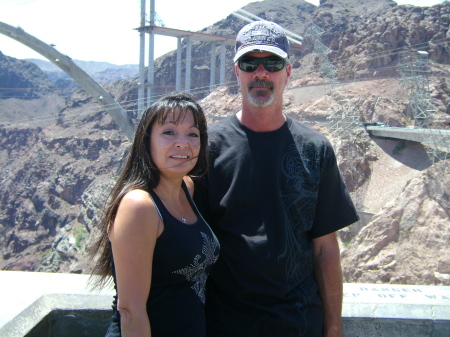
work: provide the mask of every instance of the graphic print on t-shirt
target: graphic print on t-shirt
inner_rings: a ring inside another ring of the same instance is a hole
[[[286,259],[286,279],[289,284],[302,284],[309,283],[308,278],[313,273],[312,252],[311,243],[307,236],[313,224],[317,197],[320,173],[320,157],[319,146],[312,139],[306,144],[297,138],[297,144],[291,144],[283,157],[282,164],[283,179],[282,200],[285,211],[285,244],[286,242],[285,251],[279,257]],[[298,299],[296,306],[304,321],[303,325],[306,329],[308,325],[306,311],[307,305],[310,301],[311,294],[302,287],[297,287],[291,290],[295,292]],[[303,335],[304,331],[299,331],[299,336]]]
[[[207,269],[213,265],[216,261],[219,255],[215,253],[218,247],[218,243],[213,238],[202,232],[199,232],[203,238],[202,254],[204,257],[203,261],[199,262],[202,257],[199,253],[194,257],[194,261],[188,266],[179,270],[172,272],[177,274],[184,275],[188,281],[192,282],[194,284],[190,287],[196,292],[203,304],[205,303],[205,287],[207,276]]]
[[[303,144],[298,148],[295,144],[291,144],[283,158],[282,165],[282,170],[284,177],[282,196],[286,219],[286,245],[285,250],[280,257],[286,258],[290,267],[286,269],[288,279],[292,278],[298,278],[310,274],[312,267],[310,256],[305,257],[305,253],[309,252],[311,248],[310,240],[307,238],[308,232],[311,228],[314,220],[315,208],[315,203],[317,196],[320,172],[315,162],[315,158],[320,154],[316,153],[311,153],[314,149],[314,144]],[[308,152],[307,159],[303,157],[301,152]],[[300,279],[296,279],[296,283],[304,281]]]

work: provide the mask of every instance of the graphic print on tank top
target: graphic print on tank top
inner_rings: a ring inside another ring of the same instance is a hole
[[[321,160],[320,156],[321,142],[318,138],[312,138],[306,143],[300,137],[295,140],[296,144],[291,144],[283,157],[282,166],[283,178],[281,188],[282,200],[285,211],[285,229],[286,241],[285,251],[278,257],[286,259],[286,279],[289,284],[305,284],[305,275],[311,275],[313,271],[312,256],[312,244],[307,235],[313,224],[321,168],[320,164]],[[309,303],[311,294],[303,286],[292,289],[297,292],[298,301],[296,305],[306,328],[308,323],[305,307],[305,303]],[[299,336],[303,335],[304,331],[299,331]]]
[[[202,232],[200,232],[203,239],[202,255],[198,254],[194,257],[194,261],[188,266],[179,270],[172,272],[177,274],[184,275],[189,282],[194,283],[191,287],[195,292],[204,305],[205,303],[205,288],[207,277],[207,269],[213,265],[218,258],[218,254],[215,254],[218,244],[213,238]],[[203,261],[199,261],[204,257]]]

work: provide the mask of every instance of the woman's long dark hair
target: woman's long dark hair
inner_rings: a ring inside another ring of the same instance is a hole
[[[187,175],[201,175],[205,173],[207,168],[207,157],[206,153],[207,137],[207,123],[203,110],[190,94],[174,93],[163,97],[144,112],[137,127],[133,141],[123,170],[111,192],[110,198],[100,225],[101,235],[94,244],[92,250],[92,257],[99,255],[97,262],[93,270],[91,280],[94,286],[102,287],[107,281],[107,277],[111,275],[111,254],[108,234],[114,222],[120,202],[125,195],[132,190],[139,189],[148,191],[158,186],[160,178],[159,172],[151,157],[150,148],[150,142],[152,126],[156,123],[163,124],[169,115],[176,117],[175,123],[180,123],[188,112],[192,112],[195,125],[200,130],[200,149],[196,164]]]

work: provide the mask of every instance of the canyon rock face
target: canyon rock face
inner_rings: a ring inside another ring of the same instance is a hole
[[[292,56],[294,69],[284,97],[284,112],[328,136],[334,147],[342,175],[361,216],[361,221],[339,232],[345,282],[358,282],[424,284],[449,284],[450,270],[449,234],[450,176],[443,173],[443,162],[432,165],[422,144],[389,139],[371,138],[360,124],[347,136],[337,134],[329,129],[330,108],[344,102],[358,111],[362,121],[383,123],[388,126],[411,126],[411,118],[408,114],[409,93],[396,69],[401,50],[428,50],[430,70],[428,76],[431,102],[444,115],[450,102],[448,44],[444,39],[448,33],[449,3],[427,7],[398,6],[392,1],[322,0],[318,8],[304,1],[284,0],[268,0],[250,4],[243,9],[265,19],[276,21],[287,29],[305,37],[301,51]],[[93,269],[87,251],[98,232],[98,221],[130,144],[108,113],[83,90],[78,90],[68,98],[64,92],[59,93],[42,71],[30,62],[17,60],[0,54],[0,111],[0,158],[2,162],[0,205],[0,269],[17,270],[88,273]],[[209,94],[209,76],[210,44],[193,43],[192,91],[204,108],[209,124],[239,111],[241,102],[232,62],[232,48],[227,48],[226,84]],[[103,84],[105,88],[119,102],[135,122],[141,113],[137,109],[137,77]],[[156,60],[155,96],[172,91],[175,86],[175,51]],[[338,68],[335,79],[321,77],[318,72],[322,56],[314,52],[314,40],[304,34],[313,22],[324,30],[320,41],[332,51],[325,57]],[[201,32],[234,37],[243,25],[241,20],[231,15]],[[19,97],[6,87],[20,89],[23,94]],[[330,93],[332,89],[341,93],[339,97]]]
[[[449,224],[450,214],[449,202],[450,198],[450,176],[443,176],[438,167],[428,169],[409,181],[401,193],[382,208],[380,212],[374,215],[373,220],[363,228],[344,250],[342,256],[343,271],[345,282],[415,284],[450,285],[450,228]]]
[[[13,58],[3,55],[0,50],[0,88],[3,88],[0,92],[0,99],[16,98],[25,99],[39,98],[49,92],[45,88],[49,89],[54,88],[52,83],[36,65],[30,62]],[[19,90],[25,88],[31,88],[26,90]]]
[[[1,127],[0,155],[4,164],[1,188],[0,239],[0,269],[11,270],[64,271],[81,272],[80,268],[76,266],[79,260],[83,259],[84,250],[92,229],[92,222],[98,212],[104,205],[104,196],[108,194],[111,183],[118,168],[129,143],[112,119],[103,111],[99,110],[98,103],[91,103],[91,98],[81,91],[59,116],[58,121],[45,127],[31,128],[24,125]]]
[[[450,4],[445,3],[429,7],[416,7],[409,5],[396,6],[394,1],[381,1],[364,2],[354,1],[322,1],[321,5],[314,13],[313,22],[325,31],[321,36],[321,41],[330,48],[329,58],[334,64],[340,62],[339,77],[343,79],[378,76],[392,76],[396,74],[396,65],[402,52],[413,50],[420,50],[427,51],[430,60],[443,64],[449,64],[450,47],[446,41],[449,29]],[[312,43],[305,43],[304,52],[312,51]]]

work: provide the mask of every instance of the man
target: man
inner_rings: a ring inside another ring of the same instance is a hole
[[[292,67],[289,61],[289,44],[283,29],[273,22],[260,21],[248,24],[238,33],[236,43],[235,70],[242,93],[242,110],[224,120],[210,126],[209,135],[210,167],[208,173],[206,189],[198,188],[196,194],[199,205],[205,205],[204,215],[221,243],[221,254],[208,279],[206,297],[207,337],[234,337],[341,336],[342,277],[336,231],[358,220],[357,214],[339,173],[332,147],[324,136],[283,114],[283,92],[291,74]]]

